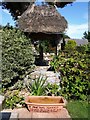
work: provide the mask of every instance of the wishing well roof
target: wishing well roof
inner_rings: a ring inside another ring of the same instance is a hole
[[[18,24],[20,29],[25,32],[34,33],[39,33],[37,32],[46,33],[50,33],[54,34],[53,33],[55,34],[64,32],[67,27],[67,22],[64,17],[60,15],[60,14],[56,9],[54,6],[48,5],[36,6],[35,4],[33,5],[28,7],[28,8],[21,16],[18,20]]]

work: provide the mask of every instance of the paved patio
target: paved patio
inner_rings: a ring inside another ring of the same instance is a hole
[[[29,112],[27,108],[20,108],[18,109],[12,109],[14,110],[10,109],[6,109],[1,112],[3,113],[7,113],[8,111],[9,114],[12,113],[10,118],[14,118],[15,119],[16,117],[16,120],[22,120],[23,117],[23,119],[30,118],[28,119],[33,118],[39,118],[37,119],[42,118],[48,118],[46,119],[50,118],[54,119],[52,118],[68,118],[66,119],[71,120],[71,118],[66,108],[61,109],[59,112],[55,112],[43,113],[33,112]]]

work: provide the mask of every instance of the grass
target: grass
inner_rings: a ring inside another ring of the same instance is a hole
[[[90,104],[89,105],[87,101],[69,101],[67,105],[67,109],[72,119],[73,118],[73,120],[80,120],[81,119],[81,120],[85,120],[88,119],[89,120],[90,119],[89,113],[90,113]],[[77,119],[77,118],[79,118]],[[88,118],[89,118],[89,119]]]

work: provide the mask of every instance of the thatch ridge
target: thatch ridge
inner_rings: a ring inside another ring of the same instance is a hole
[[[32,8],[31,6],[29,7],[28,8],[21,16],[18,20],[18,24],[20,29],[25,32],[34,33],[42,32],[43,33],[53,33],[55,34],[64,32],[67,27],[67,22],[64,17],[60,15],[54,6],[48,5],[44,5],[40,6],[32,5]]]

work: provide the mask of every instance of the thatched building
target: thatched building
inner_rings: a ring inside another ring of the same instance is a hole
[[[40,6],[32,5],[32,8],[31,6],[29,7],[28,8],[21,16],[18,20],[18,24],[20,29],[26,33],[29,33],[29,37],[33,40],[35,41],[40,40],[51,40],[55,41],[55,45],[57,49],[58,40],[59,42],[62,36],[63,31],[64,32],[67,27],[67,22],[64,17],[60,15],[54,6],[50,5],[44,5]],[[43,51],[42,47],[40,45],[41,51]],[[40,53],[41,54],[41,58],[44,56],[42,55],[44,54]]]

